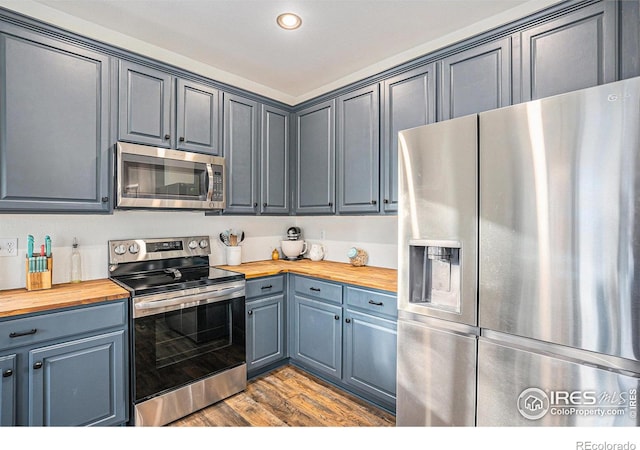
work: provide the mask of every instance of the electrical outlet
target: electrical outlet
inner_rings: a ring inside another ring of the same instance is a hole
[[[325,230],[321,230],[320,233],[320,239],[323,240],[325,239]]]
[[[18,252],[17,250],[17,246],[18,238],[0,238],[0,257],[17,256]]]

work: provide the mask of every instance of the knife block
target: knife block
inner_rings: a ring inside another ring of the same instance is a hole
[[[42,272],[29,272],[29,258],[26,258],[26,288],[28,291],[50,289],[52,286],[52,278],[53,260],[52,256],[47,258],[47,270]]]

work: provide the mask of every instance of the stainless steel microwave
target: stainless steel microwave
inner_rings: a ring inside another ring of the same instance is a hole
[[[154,209],[175,209],[208,210],[224,209],[225,205],[225,163],[223,157],[122,142],[116,144],[116,208],[129,209],[135,208]]]

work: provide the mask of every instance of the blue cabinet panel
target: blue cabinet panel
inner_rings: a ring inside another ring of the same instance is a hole
[[[238,96],[224,93],[224,139],[223,154],[226,158],[227,176],[226,207],[223,213],[238,213],[255,214],[258,210],[258,178],[259,174],[258,157],[258,140],[259,128],[258,124],[259,112],[257,102]]]
[[[217,155],[221,155],[220,125],[219,121],[220,113],[219,91],[211,87],[201,84],[184,80],[177,79],[177,127],[176,131],[177,137],[177,149]]]
[[[612,1],[603,1],[521,32],[521,49],[522,101],[528,101],[615,81],[617,77],[617,31],[616,20],[617,3]]]
[[[511,38],[507,37],[500,40],[469,49],[446,58],[442,62],[442,108],[441,121],[510,105],[512,88],[511,83]]]
[[[331,100],[297,112],[296,117],[296,168],[295,207],[295,214],[310,214],[335,213],[335,100]]]
[[[397,326],[395,321],[379,318],[347,309],[345,314],[344,349],[345,367],[344,378],[346,383],[378,399],[391,409],[395,409],[396,377]]]
[[[379,211],[379,162],[380,158],[379,145],[380,140],[379,125],[379,83],[337,98],[337,193],[338,203],[337,207],[339,213],[362,213]]]
[[[290,132],[288,112],[274,107],[262,105],[261,134],[260,163],[261,187],[261,204],[260,213],[265,214],[288,214],[290,202],[289,161],[289,136]]]
[[[278,295],[257,300],[247,301],[246,305],[247,341],[247,368],[248,372],[283,359],[285,355],[285,331],[284,295]]]
[[[398,205],[398,132],[407,129],[435,122],[436,118],[436,85],[435,62],[395,76],[384,81],[383,85],[382,132],[382,183],[383,211],[388,212],[396,212]]]
[[[0,356],[0,426],[11,426],[15,425],[16,411],[15,412],[16,390],[16,381],[17,376],[16,369],[16,354]]]
[[[342,308],[322,302],[296,295],[294,299],[294,334],[293,338],[294,346],[294,353],[293,358],[319,372],[334,378],[340,379],[342,375]]]
[[[124,364],[125,334],[124,330],[35,349],[29,352],[29,425],[36,426],[109,425],[125,422],[127,404],[125,379],[127,375]]]
[[[121,59],[120,64],[119,87],[119,139],[134,142],[168,148],[171,147],[172,123],[171,107],[173,78],[168,74],[161,71],[127,61]]]
[[[105,212],[110,210],[109,195],[109,72],[110,60],[108,56],[46,38],[37,34],[19,30],[16,35],[0,34],[0,171],[0,211],[41,211]]]

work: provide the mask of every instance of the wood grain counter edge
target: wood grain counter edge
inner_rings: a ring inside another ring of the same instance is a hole
[[[107,279],[85,281],[80,283],[67,283],[54,285],[51,289],[32,291],[24,289],[17,289],[0,291],[0,318],[9,317],[63,308],[86,305],[107,301],[124,299],[130,296],[128,291],[115,283]]]
[[[370,266],[355,267],[350,264],[330,261],[322,261],[314,262],[306,259],[298,261],[269,260],[244,263],[238,266],[217,266],[222,269],[243,273],[246,279],[256,278],[286,273],[290,273],[307,276],[370,288],[397,293],[397,270]]]

